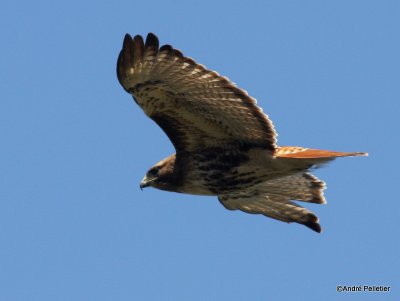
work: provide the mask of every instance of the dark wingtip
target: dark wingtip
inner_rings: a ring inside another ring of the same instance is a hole
[[[145,43],[141,35],[136,35],[133,37],[128,33],[126,33],[123,42],[122,49],[119,54],[116,69],[117,73],[117,77],[120,83],[128,93],[129,89],[125,87],[123,82],[127,75],[127,70],[131,70],[139,63],[143,61],[145,54],[149,57],[157,55],[159,46],[159,41],[156,35],[152,33],[148,33]]]
[[[146,38],[145,47],[146,48],[153,48],[158,50],[159,46],[159,42],[158,37],[154,34],[150,32],[150,34],[149,32]]]
[[[182,52],[176,49],[173,49],[174,53],[175,56],[181,58],[185,57],[184,56]]]
[[[131,68],[133,63],[134,52],[133,45],[133,40],[131,36],[127,33],[124,38],[123,43],[122,49],[119,54],[116,67],[117,75],[118,80],[123,87],[127,91],[123,84],[123,78],[126,76],[125,71],[127,68]]]
[[[307,221],[300,223],[302,224],[316,232],[321,233],[322,229],[319,223],[319,219],[318,218],[315,214],[309,213],[307,216]]]
[[[309,228],[318,233],[321,233],[322,231],[322,229],[319,223],[308,222],[303,224],[304,225]]]
[[[134,56],[133,58],[134,62],[133,62],[135,67],[137,63],[142,61],[144,53],[144,41],[142,36],[140,35],[135,35],[135,36],[133,39]]]
[[[145,50],[146,54],[150,56],[156,56],[159,50],[159,41],[157,37],[157,36],[152,33],[148,33],[145,43]]]
[[[174,51],[172,46],[168,44],[166,44],[162,46],[161,45],[160,52],[164,52],[162,51],[173,53],[173,51]]]
[[[123,49],[130,49],[132,44],[133,39],[130,34],[126,33],[124,37],[123,44]]]
[[[130,34],[128,33],[126,33],[124,37],[124,44],[126,40],[132,40],[132,38]]]
[[[126,67],[131,68],[133,67],[134,49],[133,45],[133,41],[132,37],[128,34],[126,34],[124,38],[123,45],[123,47],[121,51],[122,53],[122,57],[123,63]]]

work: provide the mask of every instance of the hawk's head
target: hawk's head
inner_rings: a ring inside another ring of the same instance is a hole
[[[176,191],[179,182],[178,179],[178,175],[175,169],[175,154],[166,158],[159,162],[148,170],[146,174],[140,183],[140,188],[142,189],[146,187],[153,187],[158,189],[172,191]]]

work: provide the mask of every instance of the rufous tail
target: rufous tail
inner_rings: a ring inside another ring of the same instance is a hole
[[[368,156],[368,153],[362,152],[340,152],[324,150],[304,148],[302,147],[284,146],[282,147],[278,147],[275,151],[274,156],[280,158],[284,158],[307,159],[316,159],[331,158],[333,159],[337,157],[360,156]]]

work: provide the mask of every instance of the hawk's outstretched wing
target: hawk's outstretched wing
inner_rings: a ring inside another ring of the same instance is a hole
[[[262,147],[273,152],[275,148],[276,136],[272,123],[256,104],[256,100],[251,97],[243,90],[236,87],[231,81],[215,72],[208,70],[169,45],[164,45],[160,49],[158,39],[154,34],[149,33],[144,44],[143,37],[138,35],[133,38],[126,34],[117,64],[117,74],[119,81],[126,91],[131,94],[147,115],[161,127],[171,140],[177,152],[184,151],[192,151],[207,147],[239,146],[250,147]]]
[[[246,190],[242,190],[232,195],[223,195],[218,197],[222,205],[229,210],[240,210],[248,213],[261,214],[282,221],[290,223],[294,222],[302,224],[317,232],[321,232],[318,217],[307,209],[291,201],[296,200],[307,202],[322,204],[326,203],[323,195],[323,191],[325,184],[314,176],[308,173],[297,174],[271,180],[254,186]]]

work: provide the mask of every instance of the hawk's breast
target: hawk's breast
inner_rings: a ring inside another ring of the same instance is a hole
[[[187,165],[182,175],[184,180],[180,192],[201,195],[219,195],[244,189],[260,183],[267,177],[274,174],[271,164],[266,164],[270,157],[265,149],[260,149],[257,156],[254,155],[254,149],[251,151],[236,149],[230,149],[214,148],[199,151],[195,153],[190,154],[186,161]]]

